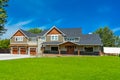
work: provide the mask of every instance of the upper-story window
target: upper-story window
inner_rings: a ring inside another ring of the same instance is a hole
[[[23,41],[23,36],[15,36],[15,41]]]
[[[51,41],[58,41],[58,35],[51,35]]]

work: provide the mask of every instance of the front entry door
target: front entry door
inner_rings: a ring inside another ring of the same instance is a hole
[[[74,54],[74,46],[67,46],[67,54]]]

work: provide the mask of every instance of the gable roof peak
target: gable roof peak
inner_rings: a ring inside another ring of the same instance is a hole
[[[64,35],[65,35],[62,31],[55,26],[54,26],[48,30],[44,35],[45,35],[53,29],[55,28],[56,29],[62,33]]]

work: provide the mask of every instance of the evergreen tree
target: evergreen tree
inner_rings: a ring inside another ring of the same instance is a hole
[[[6,21],[7,16],[5,8],[7,5],[8,0],[0,0],[0,34],[1,36],[4,32],[5,34],[6,28],[5,30],[4,25]]]

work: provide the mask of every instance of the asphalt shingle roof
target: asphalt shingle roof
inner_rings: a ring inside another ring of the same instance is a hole
[[[57,45],[63,42],[59,42],[55,41],[56,42],[44,42],[41,44],[50,45]]]
[[[82,34],[81,29],[79,28],[66,28],[64,29],[58,29],[61,30],[66,36],[67,37],[80,37],[80,41],[76,43],[78,43],[80,45],[102,45],[101,39],[100,38],[98,34],[85,34],[87,35]],[[33,37],[42,36],[49,30],[45,30],[43,31],[39,34],[34,34],[24,30],[20,29],[27,37]],[[44,42],[43,44],[53,45],[57,45],[63,42]]]
[[[58,29],[61,31],[67,36],[65,37],[79,37],[82,33],[81,32],[81,28],[65,28],[63,29]],[[49,30],[45,30],[43,31],[39,34],[37,35],[42,36]]]
[[[30,32],[20,29],[20,31],[21,31],[28,37],[37,37],[37,34],[34,34]]]
[[[78,37],[82,34],[81,29],[82,28],[67,28],[63,29],[59,29],[67,36],[65,37]]]
[[[102,45],[101,39],[100,38],[98,34],[89,34],[85,35],[81,35],[79,44],[82,45],[82,44],[85,45]]]

